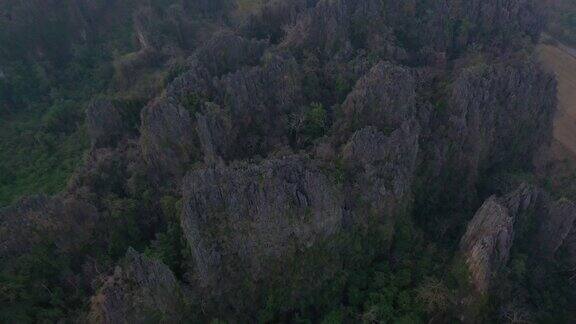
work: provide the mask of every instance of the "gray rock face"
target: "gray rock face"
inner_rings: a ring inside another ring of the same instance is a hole
[[[242,157],[247,157],[259,154],[264,155],[274,148],[287,144],[287,118],[289,113],[297,110],[304,104],[303,97],[301,72],[296,61],[291,56],[278,56],[274,55],[266,60],[262,66],[242,69],[237,72],[223,77],[220,84],[222,89],[219,101],[227,108],[234,123],[233,130],[236,135],[235,143],[236,149],[233,156]]]
[[[334,1],[325,1],[321,0],[314,8],[301,17],[295,25],[289,30],[283,43],[283,46],[295,49],[309,49],[329,56],[336,52],[341,48],[344,48],[349,41],[350,15],[349,1],[344,1],[340,0]]]
[[[224,96],[229,98],[229,104],[234,115],[244,115],[256,111],[262,113],[272,114],[276,112],[286,112],[293,109],[302,103],[301,92],[301,81],[299,68],[297,63],[291,56],[277,56],[275,55],[268,58],[262,66],[241,70],[236,73],[227,76],[222,79],[222,85],[224,89]]]
[[[311,52],[327,58],[345,51],[349,48],[364,48],[373,53],[377,53],[383,57],[392,58],[396,47],[392,26],[385,24],[389,21],[384,18],[385,6],[383,2],[378,0],[340,0],[334,1],[322,0],[317,2],[315,7],[302,14],[296,22],[287,29],[286,36],[281,47],[296,51]]]
[[[372,68],[369,73],[360,79],[342,106],[344,117],[341,123],[341,127],[347,130],[355,130],[367,126],[374,126],[380,130],[388,133],[401,126],[404,122],[412,119],[415,115],[415,83],[409,72],[404,68],[381,62]]]
[[[503,45],[507,45],[499,42],[509,40],[513,40],[512,38],[524,34],[537,39],[544,26],[543,11],[543,6],[539,1],[531,0],[515,0],[509,1],[487,0],[474,0],[472,1],[466,1],[461,7],[460,17],[469,21],[473,27],[470,33],[476,36],[476,39],[471,39],[471,41],[477,40],[483,35],[498,34],[500,37],[491,41]],[[453,1],[453,6],[457,6],[459,1]]]
[[[55,242],[57,249],[63,253],[73,250],[90,239],[91,233],[99,216],[96,208],[88,203],[71,198],[52,198],[44,196],[36,196],[23,199],[10,207],[0,209],[0,260],[28,252],[33,246],[46,240]]]
[[[551,139],[552,131],[552,118],[556,105],[556,83],[553,77],[543,71],[535,64],[529,61],[508,65],[481,66],[465,69],[454,83],[447,105],[443,107],[437,118],[427,127],[432,133],[421,146],[427,150],[426,164],[431,167],[432,177],[427,182],[431,188],[436,184],[444,183],[435,193],[447,197],[453,202],[465,202],[474,196],[479,175],[489,169],[504,165],[520,167],[529,166],[536,151]],[[446,189],[454,189],[453,193],[448,193]],[[456,175],[446,178],[447,174]]]
[[[467,230],[461,242],[461,249],[465,257],[465,260],[469,268],[474,286],[481,293],[486,293],[490,286],[491,279],[496,275],[498,270],[508,262],[510,250],[513,241],[514,229],[514,217],[510,213],[507,207],[496,197],[491,197],[483,205],[468,225]]]
[[[192,171],[186,177],[184,183],[184,204],[181,224],[192,253],[200,285],[211,295],[217,295],[228,288],[233,289],[246,280],[256,281],[264,278],[274,263],[289,259],[298,250],[309,247],[339,231],[342,218],[341,196],[333,183],[311,162],[304,158],[294,156],[275,160],[267,160],[258,165],[239,165],[231,167],[217,167]]]
[[[90,312],[88,318],[90,323],[145,323],[151,321],[162,323],[172,323],[182,320],[184,304],[184,295],[179,283],[169,268],[161,262],[150,259],[130,248],[126,256],[119,266],[117,266],[113,275],[105,279],[104,283],[95,296],[91,298]]]
[[[423,50],[430,49],[438,53],[454,51],[459,51],[473,44],[483,44],[501,51],[518,46],[526,36],[535,38],[539,35],[544,23],[543,6],[541,2],[533,0],[519,0],[505,1],[491,0],[474,0],[470,1],[449,0],[429,2],[424,5],[409,5],[402,1],[385,1],[385,22],[396,30],[409,35],[412,42]]]
[[[192,95],[200,98],[209,99],[215,95],[218,89],[215,84],[216,79],[228,73],[233,72],[244,66],[256,66],[268,45],[266,41],[247,40],[230,32],[221,32],[212,37],[188,59],[187,70],[184,74],[175,80],[168,87],[166,95],[177,98],[184,98]]]
[[[184,170],[197,156],[197,147],[194,141],[195,137],[192,121],[189,112],[177,103],[174,99],[164,97],[155,100],[142,110],[141,117],[141,137],[140,142],[144,160],[154,169],[163,174],[167,174],[177,178],[183,175]]]
[[[122,135],[125,128],[125,124],[123,121],[121,111],[111,101],[103,99],[96,99],[89,104],[86,110],[86,120],[89,136],[93,147],[94,146],[105,145]]]
[[[453,140],[463,139],[465,145],[463,154],[487,167],[486,162],[492,165],[506,161],[530,161],[534,151],[551,138],[551,121],[556,105],[555,91],[556,83],[552,75],[546,73],[530,61],[508,66],[477,67],[465,70],[455,83],[450,101],[452,116],[450,120],[454,129]]]
[[[189,97],[196,99],[197,98],[209,98],[215,95],[216,89],[214,82],[214,78],[208,69],[198,61],[193,59],[187,64],[187,70],[184,74],[177,78],[168,85],[166,91],[166,96],[181,99],[179,100],[184,100]]]
[[[545,192],[533,186],[522,184],[519,188],[503,197],[499,198],[495,196],[490,197],[478,211],[468,225],[467,230],[461,241],[461,249],[471,274],[473,283],[478,292],[485,293],[489,291],[492,280],[507,263],[519,224],[533,221],[527,217],[541,218],[538,215],[547,213],[547,206],[549,199]]]
[[[262,5],[261,10],[252,17],[243,28],[248,35],[262,39],[268,38],[274,43],[278,42],[284,34],[286,27],[294,24],[301,13],[305,11],[309,6],[313,5],[316,0],[271,0]]]
[[[205,163],[209,165],[223,162],[223,158],[226,158],[231,148],[232,122],[227,114],[218,106],[214,104],[206,104],[202,112],[196,114],[196,129],[202,149],[204,160]]]
[[[346,164],[354,169],[358,169],[354,191],[361,199],[361,204],[369,208],[360,208],[356,211],[358,220],[371,216],[376,217],[379,221],[388,223],[391,232],[394,228],[395,219],[409,204],[412,193],[412,182],[414,178],[419,147],[418,141],[419,137],[419,126],[414,122],[406,122],[388,137],[374,127],[367,127],[355,133],[343,150],[343,158]]]
[[[461,242],[461,250],[472,275],[473,284],[479,292],[486,293],[490,288],[491,280],[508,261],[510,252],[517,235],[523,236],[524,240],[529,239],[533,244],[528,248],[533,252],[531,257],[542,257],[546,259],[554,259],[559,249],[565,248],[568,255],[568,262],[574,264],[574,238],[576,215],[576,204],[563,199],[555,201],[544,191],[532,186],[523,184],[516,190],[501,198],[493,196],[486,201],[468,225],[466,233]],[[525,229],[532,223],[536,225],[536,232],[518,232]]]
[[[257,40],[250,40],[234,34],[231,32],[224,31],[215,35],[202,46],[198,50],[192,58],[197,60],[214,76],[220,76],[234,71],[243,66],[253,66],[258,64],[268,45],[267,41]]]

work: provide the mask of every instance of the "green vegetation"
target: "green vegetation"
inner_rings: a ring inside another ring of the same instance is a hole
[[[44,115],[33,112],[25,112],[0,120],[0,161],[0,206],[8,204],[24,194],[41,193],[53,194],[62,190],[67,182],[70,175],[81,163],[83,156],[83,152],[88,146],[88,142],[84,127],[79,125],[80,121],[77,109],[72,102],[54,104]]]
[[[274,276],[278,282],[271,286],[263,298],[264,307],[259,311],[259,322],[342,323],[361,321],[371,322],[424,323],[431,317],[451,319],[460,313],[456,303],[458,294],[467,289],[469,285],[465,267],[451,265],[450,259],[451,251],[441,251],[435,244],[425,241],[421,233],[409,222],[399,220],[395,235],[394,245],[391,252],[382,247],[389,244],[382,227],[370,226],[365,230],[359,229],[350,234],[343,234],[323,244],[306,251],[290,262],[289,271],[283,271],[282,275]],[[322,263],[324,273],[332,273],[331,277],[325,278],[319,282],[308,282],[319,273],[314,266]],[[337,256],[332,252],[336,246],[343,250]],[[301,294],[296,300],[290,295],[295,290]]]

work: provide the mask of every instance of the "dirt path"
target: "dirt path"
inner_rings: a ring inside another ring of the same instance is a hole
[[[576,51],[561,45],[557,46],[545,44],[541,44],[538,49],[539,56],[545,66],[556,74],[558,81],[558,91],[559,107],[554,122],[554,137],[555,141],[553,149],[556,157],[563,160],[567,158],[571,158],[576,162]]]

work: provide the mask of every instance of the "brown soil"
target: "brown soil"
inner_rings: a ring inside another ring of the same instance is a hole
[[[576,162],[576,60],[575,51],[569,49],[562,46],[557,46],[546,44],[541,44],[538,49],[539,56],[545,66],[556,74],[558,81],[558,93],[559,105],[554,122],[554,136],[553,151],[556,158],[560,160],[571,159]]]

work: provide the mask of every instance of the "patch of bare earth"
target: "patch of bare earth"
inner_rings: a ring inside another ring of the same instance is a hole
[[[538,49],[539,56],[545,66],[556,74],[558,81],[558,93],[559,105],[554,122],[554,151],[558,158],[576,158],[576,57],[565,48],[546,44],[541,44]]]
[[[572,183],[576,172],[576,50],[572,49],[560,44],[543,44],[538,46],[538,56],[545,67],[556,75],[558,82],[558,99],[559,105],[554,120],[554,140],[551,148],[545,177],[547,177],[551,185],[561,192],[573,191],[567,187],[573,187],[568,183]]]

